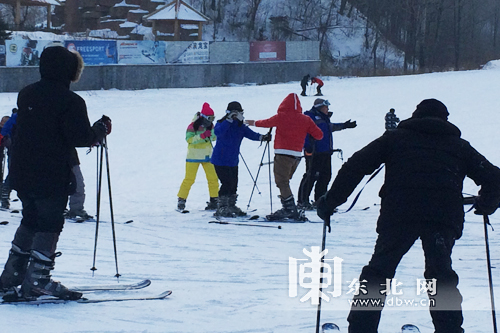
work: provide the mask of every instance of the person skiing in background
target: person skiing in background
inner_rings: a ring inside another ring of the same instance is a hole
[[[321,93],[321,88],[322,88],[324,84],[322,80],[316,77],[312,77],[314,78],[311,78],[311,84],[317,83],[317,94],[316,92],[315,96],[323,96],[322,91]]]
[[[309,83],[310,75],[308,74],[304,76],[301,81],[301,85],[302,89],[301,96],[307,96],[306,91],[306,87],[307,87]]]
[[[70,163],[72,172],[75,178],[75,192],[69,196],[69,204],[68,202],[69,209],[64,216],[71,219],[86,220],[94,218],[86,212],[84,208],[85,198],[85,185],[84,178],[80,166],[80,162],[77,151],[75,150],[71,157]]]
[[[387,114],[385,116],[385,129],[388,130],[395,130],[397,127],[400,120],[396,115],[395,113],[395,109],[393,108],[391,108]]]
[[[330,182],[332,173],[331,168],[332,168],[331,157],[334,151],[333,144],[333,132],[356,127],[356,121],[349,120],[343,123],[331,123],[330,119],[334,112],[329,112],[329,101],[319,98],[314,101],[312,109],[303,113],[311,118],[314,122],[323,132],[323,138],[320,140],[313,140],[309,134],[306,137],[304,145],[304,154],[306,166],[306,170],[300,184],[297,199],[297,205],[299,209],[307,210],[311,210],[315,209],[315,202],[327,191],[328,183]],[[315,187],[314,204],[310,203],[309,197],[314,185]]]
[[[251,130],[244,122],[243,110],[241,104],[236,101],[228,103],[226,114],[216,124],[214,128],[214,132],[217,138],[216,144],[214,148],[211,160],[221,184],[218,195],[218,207],[215,216],[232,217],[247,215],[240,208],[236,206],[237,197],[238,175],[238,168],[240,148],[243,138],[247,138],[254,141],[270,141],[272,136],[269,134],[262,135]]]
[[[14,134],[17,120],[17,115],[18,109],[13,107],[11,116],[9,118],[2,128],[0,133],[3,135],[2,146],[7,147],[7,171],[9,170],[10,162],[10,149],[12,145],[12,138]],[[10,194],[12,190],[9,179],[9,172],[3,181],[2,190],[0,194],[1,209],[9,210],[10,206]]]
[[[1,192],[1,188],[3,187],[3,183],[5,170],[6,150],[5,142],[6,144],[6,142],[1,134],[1,130],[10,118],[9,116],[3,116],[0,121],[0,150],[1,148],[0,157],[1,172],[0,183],[0,194]]]
[[[177,210],[181,211],[185,211],[186,201],[191,188],[195,181],[197,172],[200,165],[203,167],[208,184],[210,199],[207,203],[206,210],[216,210],[217,206],[219,185],[217,175],[213,165],[210,161],[213,149],[211,141],[215,141],[216,137],[213,131],[214,112],[208,103],[204,103],[200,112],[196,112],[192,123],[190,123],[186,131],[186,140],[188,143],[188,151],[186,159],[186,170],[185,177],[177,194],[178,198]]]
[[[356,153],[342,166],[329,191],[318,200],[317,214],[322,218],[329,230],[329,220],[336,207],[344,203],[365,175],[369,175],[385,162],[385,181],[380,191],[381,207],[377,225],[378,236],[371,260],[362,270],[359,281],[366,281],[365,292],[355,296],[348,319],[350,333],[376,333],[386,295],[379,291],[394,278],[398,263],[417,239],[421,239],[425,260],[425,280],[435,282],[434,294],[428,289],[429,297],[435,300],[429,307],[436,333],[462,333],[463,317],[461,307],[462,297],[457,287],[459,278],[452,268],[451,253],[456,240],[463,236],[464,216],[462,190],[465,176],[471,178],[480,188],[475,214],[490,215],[498,208],[500,201],[500,169],[492,164],[461,137],[461,131],[447,120],[449,114],[445,104],[435,99],[425,99],[418,105],[410,118],[401,122],[396,130],[388,131]],[[359,303],[368,299],[380,303],[363,308]]]
[[[89,147],[99,142],[111,132],[111,120],[105,116],[90,126],[85,101],[78,95],[70,90],[70,83],[78,81],[83,69],[83,60],[78,53],[69,51],[61,43],[55,42],[48,45],[41,54],[39,67],[41,80],[22,89],[17,98],[18,112],[16,129],[11,148],[9,177],[12,188],[16,190],[22,204],[22,219],[13,239],[10,253],[0,278],[0,289],[5,290],[21,285],[20,292],[7,293],[3,299],[17,298],[32,299],[42,295],[49,295],[68,300],[81,299],[81,292],[72,291],[59,282],[51,280],[51,273],[55,265],[54,259],[61,254],[55,251],[64,223],[64,210],[69,196],[75,188],[71,175],[70,157],[76,147]]]
[[[306,135],[310,134],[314,139],[319,140],[323,138],[323,133],[319,127],[315,124],[311,118],[303,114],[301,104],[299,98],[296,93],[290,93],[282,102],[278,108],[277,114],[268,119],[255,121],[248,119],[247,124],[256,126],[269,128],[276,127],[276,132],[274,146],[275,151],[274,164],[274,174],[276,184],[280,191],[280,197],[283,208],[266,217],[268,220],[280,220],[284,219],[299,220],[306,220],[303,211],[299,212],[295,203],[293,195],[290,186],[290,181],[301,159],[303,146]]]

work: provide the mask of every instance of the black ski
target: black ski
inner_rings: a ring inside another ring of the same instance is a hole
[[[133,290],[142,289],[147,287],[151,284],[151,280],[147,279],[136,283],[126,284],[120,284],[98,285],[80,286],[70,287],[69,289],[73,291],[87,292],[92,291],[105,291],[128,290]]]
[[[418,327],[412,324],[406,324],[402,326],[401,331],[403,333],[420,333],[420,331]]]
[[[324,323],[322,326],[322,333],[340,332],[340,329],[336,324],[332,323]]]
[[[7,221],[2,221],[1,220],[0,225],[6,225],[10,223]]]
[[[228,225],[248,226],[261,227],[274,228],[281,229],[281,226],[273,226],[258,224],[244,223],[232,222],[216,220],[217,221],[210,221],[207,223],[212,223]]]
[[[37,299],[33,300],[20,299],[15,301],[4,301],[0,302],[0,304],[15,304],[32,305],[51,304],[80,303],[84,304],[95,303],[114,302],[123,301],[136,301],[155,300],[159,300],[164,299],[170,295],[173,292],[169,290],[155,296],[145,296],[123,297],[119,297],[101,298],[93,299],[83,298],[76,300],[65,300],[57,298],[51,297],[43,298],[41,297]]]
[[[189,212],[189,210],[183,209],[184,210],[176,209],[176,211],[182,214],[190,213]]]

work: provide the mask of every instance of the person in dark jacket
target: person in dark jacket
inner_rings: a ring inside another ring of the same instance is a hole
[[[302,89],[301,96],[307,96],[306,91],[306,87],[307,87],[309,83],[310,75],[308,74],[304,76],[301,81],[301,85]]]
[[[332,166],[331,161],[331,157],[334,151],[333,144],[333,132],[356,127],[356,121],[349,120],[343,123],[331,123],[330,118],[333,113],[329,111],[329,101],[319,98],[314,101],[314,105],[311,110],[305,112],[304,114],[310,117],[323,132],[323,138],[320,140],[315,140],[309,135],[306,136],[304,147],[304,155],[306,163],[306,170],[302,178],[299,188],[297,203],[298,209],[309,210],[315,209],[315,203],[326,191],[332,175],[331,170]],[[314,204],[310,203],[309,197],[313,187],[315,187]]]
[[[385,181],[380,191],[381,207],[377,225],[378,237],[371,260],[362,270],[359,281],[366,281],[365,291],[354,297],[354,301],[381,300],[378,306],[361,307],[353,304],[348,319],[350,333],[376,333],[386,295],[380,291],[394,276],[399,262],[417,239],[421,239],[425,260],[425,280],[435,282],[434,288],[426,289],[431,300],[430,312],[436,333],[462,333],[463,317],[461,307],[462,297],[457,287],[459,278],[452,268],[451,255],[454,244],[462,235],[464,220],[462,189],[464,178],[469,177],[481,186],[476,204],[476,214],[490,215],[498,208],[500,200],[500,169],[492,164],[466,141],[462,139],[460,129],[446,120],[449,114],[445,105],[436,99],[427,99],[419,103],[411,118],[401,122],[396,130],[387,132],[356,153],[342,166],[329,191],[319,199],[317,212],[329,229],[330,216],[336,207],[344,203],[364,176],[370,174],[385,162]]]
[[[216,144],[211,158],[211,162],[215,167],[216,172],[221,184],[219,191],[218,207],[215,216],[233,217],[247,215],[240,208],[236,206],[237,196],[238,174],[238,168],[240,148],[243,138],[247,138],[254,141],[271,141],[271,134],[262,135],[251,130],[247,125],[243,123],[244,119],[242,106],[239,102],[233,101],[228,104],[225,116],[218,121],[214,128],[214,132],[217,137]]]
[[[54,42],[46,47],[40,56],[40,68],[41,80],[22,89],[17,98],[18,112],[17,125],[11,149],[11,160],[9,176],[12,188],[16,190],[23,207],[21,224],[15,234],[11,250],[0,279],[0,288],[4,290],[21,285],[20,291],[21,297],[31,299],[43,295],[50,295],[63,299],[77,299],[81,297],[81,293],[69,290],[59,282],[52,280],[50,272],[54,269],[57,243],[64,224],[63,214],[69,196],[74,190],[74,179],[71,172],[70,158],[76,147],[88,147],[99,143],[111,130],[111,120],[105,116],[90,126],[85,101],[78,95],[70,90],[70,83],[78,81],[83,67],[83,60],[79,54],[68,50],[59,43]],[[4,298],[15,296],[8,293]]]
[[[387,114],[385,116],[385,129],[388,130],[395,130],[397,127],[400,120],[396,115],[395,113],[395,109],[393,108],[391,108]]]

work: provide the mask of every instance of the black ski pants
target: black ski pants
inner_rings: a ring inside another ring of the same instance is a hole
[[[65,222],[63,214],[67,204],[68,198],[67,193],[46,197],[42,197],[18,191],[17,195],[22,202],[23,211],[22,212],[23,217],[21,221],[21,225],[35,232],[52,233],[60,233],[62,230]]]
[[[429,225],[425,228],[412,227],[402,228],[399,232],[379,233],[374,252],[368,265],[363,268],[359,280],[366,288],[367,293],[359,292],[358,296],[354,296],[351,311],[348,317],[349,327],[348,333],[377,333],[383,305],[386,300],[386,294],[380,291],[386,289],[386,279],[392,279],[396,273],[396,269],[403,256],[407,253],[417,239],[421,238],[425,259],[425,269],[424,276],[426,280],[436,279],[435,296],[428,289],[429,303],[429,308],[435,329],[435,333],[462,333],[462,327],[463,319],[461,307],[462,297],[457,287],[459,280],[458,276],[452,268],[451,254],[455,241],[452,230],[447,230],[436,228],[440,221],[434,221],[433,225]],[[360,304],[364,300],[380,302],[377,307],[372,303],[368,306]]]
[[[219,197],[225,196],[229,196],[233,195],[237,193],[238,179],[238,166],[222,166],[214,165],[216,172],[221,184],[219,191]]]
[[[306,170],[303,176],[299,187],[298,198],[298,203],[305,203],[309,202],[309,198],[313,187],[315,186],[314,200],[317,201],[321,196],[327,192],[329,182],[330,182],[332,174],[331,153],[317,153],[305,157],[306,163]]]

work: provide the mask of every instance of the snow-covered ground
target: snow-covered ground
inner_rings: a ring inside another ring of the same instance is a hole
[[[298,259],[298,266],[309,261],[303,249],[310,251],[312,246],[321,246],[322,224],[261,223],[265,225],[281,225],[283,229],[211,224],[211,214],[203,210],[209,197],[204,173],[200,170],[187,202],[188,215],[175,212],[177,191],[184,176],[186,148],[185,129],[204,102],[210,103],[218,118],[222,117],[228,103],[234,100],[241,102],[247,119],[262,119],[274,115],[282,99],[290,92],[300,92],[299,82],[285,84],[213,88],[130,91],[78,91],[87,103],[90,118],[93,122],[105,114],[113,119],[113,131],[108,138],[110,172],[115,216],[120,283],[134,282],[146,278],[153,280],[152,286],[140,291],[128,291],[129,295],[153,295],[167,289],[174,290],[167,300],[92,304],[76,304],[32,306],[26,305],[1,305],[0,318],[4,332],[314,332],[317,306],[299,300],[308,292],[307,279],[289,283],[289,257]],[[343,150],[344,160],[384,132],[384,114],[393,106],[401,119],[408,118],[422,98],[437,98],[449,106],[449,120],[461,129],[464,138],[496,165],[500,165],[499,142],[498,86],[500,82],[500,71],[482,70],[380,78],[325,78],[324,95],[331,102],[334,122],[357,120],[358,128],[334,133],[335,146]],[[323,303],[322,322],[335,322],[346,332],[350,284],[370,258],[376,237],[375,226],[378,214],[378,191],[385,177],[381,174],[368,184],[352,212],[333,215],[332,233],[327,235],[327,259],[342,258],[342,295]],[[96,270],[92,275],[95,223],[66,223],[57,249],[64,254],[57,259],[54,277],[67,285],[117,283],[107,189],[105,185],[102,197],[102,222],[99,229]],[[492,326],[482,219],[468,212],[466,219],[464,236],[457,243],[453,254],[454,266],[460,277],[460,289],[464,297],[465,332],[492,333]],[[411,306],[389,306],[383,311],[380,333],[396,333],[405,322],[419,324],[422,333],[433,333],[432,323],[425,304],[426,296],[416,295],[416,278],[423,278],[424,260],[419,241],[400,263],[396,277],[404,294],[398,298],[418,302]],[[79,149],[86,182],[87,197],[86,210],[95,215],[97,149],[86,155],[86,149]],[[269,174],[266,166],[261,169],[256,190],[250,205],[260,216],[270,212]],[[0,219],[11,223],[0,227],[0,263],[6,259],[12,238],[20,220],[19,214],[0,212]],[[497,214],[490,217],[496,231],[489,230],[494,282],[500,295],[498,218]],[[258,143],[245,140],[241,152],[252,173],[256,175],[265,148]],[[253,184],[244,164],[240,160],[239,206],[246,209]],[[5,115],[15,106],[17,94],[1,93],[0,108]],[[291,182],[295,194],[304,170],[303,162]],[[464,193],[476,194],[478,188],[469,179],[464,186]],[[279,208],[278,190],[272,184],[273,210]],[[304,110],[311,107],[315,97],[301,97]],[[333,171],[335,175],[342,162],[336,153],[333,157]],[[307,212],[312,223],[321,221],[313,212]],[[20,201],[12,202],[12,208],[20,207]],[[351,198],[339,211],[344,211],[351,202]],[[296,288],[297,297],[289,296]],[[123,224],[132,218],[134,223]]]

